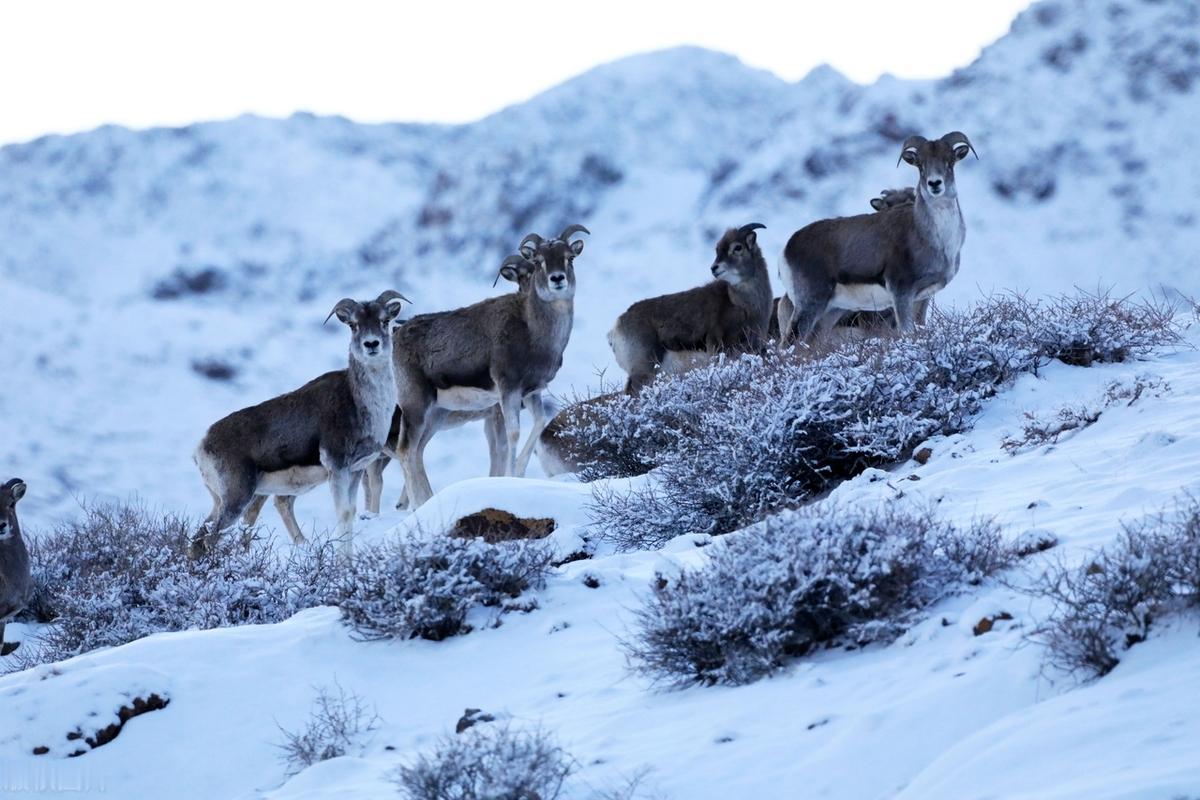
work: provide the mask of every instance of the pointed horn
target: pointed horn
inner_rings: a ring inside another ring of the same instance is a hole
[[[525,269],[530,266],[528,260],[524,257],[518,254],[512,254],[505,258],[498,269],[495,279],[493,283],[493,289],[498,283],[498,281],[502,274],[504,267],[509,266],[516,266],[520,268]]]
[[[375,301],[381,305],[386,305],[393,300],[398,299],[411,305],[412,303],[409,299],[397,291],[391,289],[383,291]]]
[[[738,238],[744,237],[748,233],[754,230],[767,228],[764,224],[758,223],[749,223],[738,229]]]
[[[978,161],[979,157],[965,134],[959,131],[953,131],[942,136],[941,140],[953,147],[956,144],[965,144],[975,156]]]
[[[915,149],[927,141],[924,136],[916,135],[911,135],[904,140],[901,150],[901,157],[898,157],[897,166],[898,166],[903,157],[903,153],[911,149]]]
[[[582,225],[578,224],[572,224],[567,226],[566,226],[557,238],[561,241],[568,242],[571,236],[575,235],[577,233],[584,233],[590,235],[590,231]]]
[[[344,298],[338,302],[322,324],[326,324],[338,311],[344,309],[356,312],[361,309],[361,305],[356,301],[350,298]]]

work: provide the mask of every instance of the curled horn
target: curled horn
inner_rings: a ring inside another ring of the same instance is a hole
[[[957,144],[965,144],[975,156],[978,161],[978,156],[969,140],[965,134],[959,131],[953,131],[942,136],[941,140],[952,147]]]
[[[505,267],[508,266],[515,266],[519,268],[527,268],[529,264],[528,260],[523,256],[519,254],[512,254],[505,258],[498,269],[496,277],[493,283],[493,288],[497,285]],[[538,236],[535,234],[530,234],[530,236]],[[540,237],[537,238],[540,242]]]
[[[590,231],[584,226],[579,224],[573,224],[566,226],[557,238],[565,243],[569,241],[570,237],[578,233],[584,233],[590,235]]]
[[[765,229],[766,225],[759,223],[749,223],[738,229],[738,237],[741,238],[750,232],[759,229]]]
[[[386,305],[395,299],[399,299],[406,303],[413,304],[410,300],[397,291],[388,289],[381,293],[377,299],[376,302],[381,305]]]
[[[534,247],[540,246],[544,241],[541,236],[535,233],[528,233],[521,241],[518,248],[520,250],[524,250],[527,244],[531,242]]]
[[[342,298],[335,306],[323,323],[323,326],[331,318],[341,310],[351,311],[356,314],[361,310],[361,304],[357,301],[350,298]]]
[[[927,141],[924,136],[916,135],[911,135],[905,139],[902,145],[901,154],[897,161],[897,166],[899,165],[904,153],[911,149],[915,149]]]

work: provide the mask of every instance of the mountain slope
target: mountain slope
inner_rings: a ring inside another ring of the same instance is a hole
[[[608,555],[564,565],[528,614],[508,614],[497,628],[483,612],[473,633],[443,641],[356,641],[331,608],[309,610],[282,624],[165,634],[0,679],[0,710],[25,724],[0,729],[0,766],[6,775],[29,775],[49,763],[81,779],[82,796],[171,797],[395,798],[389,774],[451,731],[464,708],[480,708],[520,726],[544,725],[580,761],[568,798],[587,798],[648,766],[646,795],[697,799],[730,797],[961,800],[1004,798],[1147,800],[1195,794],[1200,783],[1193,745],[1200,733],[1199,659],[1195,622],[1162,625],[1109,675],[1086,687],[1042,667],[1042,651],[1022,638],[1050,608],[996,581],[932,607],[927,617],[892,645],[820,652],[767,679],[742,687],[700,687],[665,693],[628,674],[618,641],[653,577],[704,560],[703,537],[681,536],[660,551]],[[993,514],[1012,538],[1032,529],[1053,533],[1061,544],[1007,576],[1018,584],[1048,556],[1075,564],[1116,537],[1121,523],[1165,507],[1183,489],[1199,489],[1193,468],[1200,456],[1200,354],[1189,350],[1139,363],[1081,368],[1055,364],[997,397],[968,434],[930,440],[931,459],[868,472],[838,487],[831,502],[931,504],[956,524]],[[556,518],[558,546],[569,549],[591,492],[585,484],[482,478],[455,484],[410,518],[392,514],[369,524],[364,538],[418,534],[486,505]],[[288,780],[276,744],[303,724],[315,689],[336,683],[373,705],[383,721],[358,752],[316,765]],[[1149,372],[1171,387],[1105,411],[1094,425],[1049,446],[1009,456],[1000,443],[1034,412],[1044,415]],[[75,725],[103,724],[118,706],[152,691],[170,697],[167,707],[131,720],[115,741],[71,761],[60,761]],[[979,620],[1004,611],[1013,617],[979,636],[972,630]],[[51,755],[29,755],[38,746],[53,747]]]

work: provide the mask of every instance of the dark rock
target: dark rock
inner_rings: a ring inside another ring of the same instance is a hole
[[[975,636],[979,636],[991,631],[997,621],[1004,621],[1013,619],[1012,615],[1007,612],[1001,612],[993,616],[982,618],[973,628],[973,632]]]
[[[457,723],[455,728],[456,734],[460,734],[477,724],[482,723],[491,722],[495,720],[495,716],[491,714],[482,712],[479,708],[467,708]]]
[[[521,518],[501,509],[487,508],[460,518],[449,532],[450,536],[461,538],[482,538],[489,543],[493,543],[525,539],[543,539],[557,528],[554,518]]]

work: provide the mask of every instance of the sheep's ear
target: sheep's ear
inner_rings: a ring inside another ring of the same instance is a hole
[[[389,321],[397,318],[401,312],[402,308],[402,303],[412,303],[408,299],[398,292],[394,290],[385,290],[379,297],[377,301],[384,309]]]
[[[886,204],[882,197],[871,198],[870,203],[871,207],[876,211],[880,211],[884,208]]]
[[[582,253],[584,248],[584,244],[583,240],[577,240],[572,242],[571,242],[569,246],[574,256],[578,256]]]
[[[756,234],[753,230],[744,235],[743,240],[745,244],[748,248],[753,248],[756,243]]]
[[[19,501],[26,494],[26,485],[24,481],[20,479],[14,478],[4,484],[4,488],[8,490],[13,498],[13,502]]]

